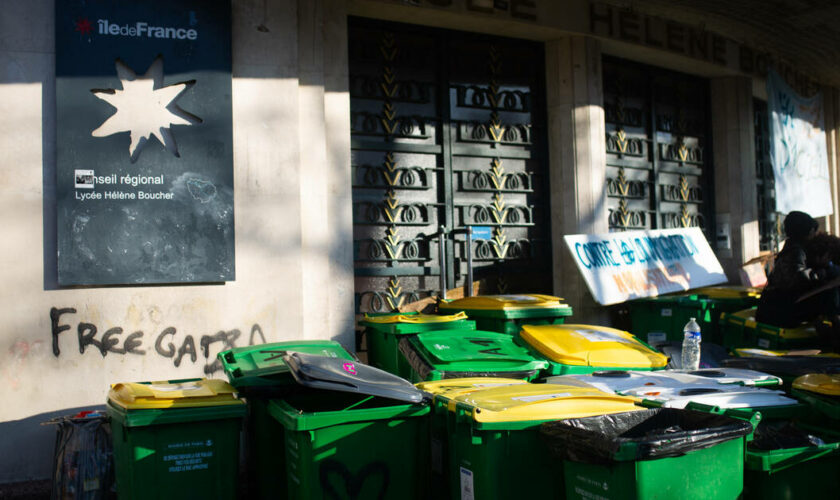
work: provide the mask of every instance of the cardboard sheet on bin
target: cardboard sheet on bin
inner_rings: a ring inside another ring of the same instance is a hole
[[[108,397],[111,403],[126,409],[144,409],[187,408],[232,405],[243,405],[243,402],[235,398],[235,388],[226,382],[218,379],[191,379],[187,380],[112,384]]]
[[[744,437],[754,431],[751,422],[695,411],[658,408],[635,412],[620,413],[583,418],[567,419],[542,424],[540,432],[554,454],[565,460],[596,464],[606,464],[616,462],[646,460],[681,456],[692,451],[708,448],[727,441]]]
[[[450,403],[450,407],[465,405],[471,408],[472,418],[477,422],[508,422],[570,418],[609,413],[632,411],[638,409],[635,405],[636,399],[605,392],[584,384],[571,382],[566,385],[530,384],[498,387],[456,396]]]
[[[808,374],[797,378],[791,386],[796,389],[824,395],[829,396],[840,396],[840,374]],[[840,399],[837,403],[840,404]]]
[[[568,305],[562,302],[563,299],[559,297],[539,294],[520,294],[518,295],[487,295],[468,297],[441,303],[438,308],[441,310],[489,310],[500,311],[530,309],[570,309]]]
[[[668,361],[666,356],[651,349],[627,332],[607,327],[577,324],[564,324],[560,325],[523,325],[520,337],[551,361],[568,365],[581,366],[632,368],[664,368]]]
[[[284,359],[296,381],[306,387],[364,394],[415,403],[421,402],[424,398],[424,393],[409,382],[395,375],[359,362],[296,352],[284,354]]]
[[[665,408],[684,408],[690,403],[694,402],[726,409],[743,408],[752,409],[793,406],[798,404],[797,400],[787,397],[783,391],[743,386],[730,386],[720,385],[716,387],[693,387],[681,388],[651,387],[626,390],[622,392],[624,394],[658,402]]]
[[[423,313],[413,314],[401,314],[375,315],[370,315],[366,314],[362,323],[388,324],[395,323],[423,324],[430,323],[445,323],[466,320],[468,316],[462,311],[448,315],[422,314]]]
[[[811,373],[840,373],[840,359],[834,357],[812,356],[766,356],[755,355],[751,356],[725,359],[721,363],[723,367],[745,368],[764,372],[784,377],[805,375]]]
[[[716,369],[705,369],[688,372],[668,370],[653,372],[629,371],[603,371],[585,374],[566,375],[546,378],[546,383],[557,383],[562,384],[572,379],[587,383],[602,390],[610,392],[624,393],[629,390],[655,390],[665,388],[676,389],[699,388],[708,388],[712,389],[720,387],[754,386],[758,383],[766,383],[774,385],[781,385],[781,379],[773,375],[746,369],[720,368]]]

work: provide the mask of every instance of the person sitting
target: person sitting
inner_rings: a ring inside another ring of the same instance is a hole
[[[805,212],[793,211],[784,219],[784,229],[787,237],[782,250],[775,259],[774,268],[762,293],[756,314],[756,321],[784,328],[796,327],[805,322],[813,322],[827,344],[835,344],[839,335],[830,335],[827,329],[823,327],[822,318],[831,321],[831,330],[840,330],[840,290],[836,286],[799,301],[803,296],[840,275],[840,269],[830,260],[840,258],[840,238],[823,233],[817,234],[819,224]]]

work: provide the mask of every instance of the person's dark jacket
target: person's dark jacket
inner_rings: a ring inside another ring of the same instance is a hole
[[[762,292],[756,315],[756,321],[782,327],[792,327],[810,319],[811,311],[797,305],[796,301],[805,293],[819,285],[822,276],[820,272],[809,267],[803,245],[797,241],[788,238],[783,249],[776,258],[773,270],[768,278],[768,282]]]

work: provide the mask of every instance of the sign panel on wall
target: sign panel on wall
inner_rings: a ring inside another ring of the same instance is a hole
[[[165,1],[65,0],[56,2],[57,200],[58,279],[60,285],[207,282],[234,280],[233,158],[232,152],[230,0],[169,0]]]
[[[824,125],[822,92],[807,99],[799,95],[774,71],[769,71],[767,79],[768,103],[768,112],[770,116],[770,158],[775,178],[776,200],[776,210],[783,213],[799,210],[806,212],[815,217],[829,215],[833,212],[831,200],[826,141]]]
[[[728,282],[721,266],[699,227],[663,230],[635,231],[588,235],[565,235],[564,239],[591,293],[597,302],[604,305],[614,304],[637,298],[647,297]]]

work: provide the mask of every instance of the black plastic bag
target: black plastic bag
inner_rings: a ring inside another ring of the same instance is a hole
[[[55,500],[72,499],[94,500],[115,498],[112,439],[107,419],[101,412],[82,412],[74,416],[62,416],[47,423],[58,425],[54,457],[51,499]]]
[[[754,429],[750,422],[729,417],[689,410],[665,408],[643,410],[543,423],[540,432],[554,454],[565,460],[597,464],[605,464],[623,461],[636,461],[681,456],[692,451],[706,448],[750,434]]]
[[[729,357],[728,351],[723,347],[717,344],[705,342],[701,342],[700,368],[719,368],[723,360]],[[682,369],[682,341],[667,341],[656,343],[653,346],[669,358],[667,369]]]
[[[790,422],[773,422],[771,423],[762,423],[756,430],[753,439],[748,445],[750,449],[767,451],[771,450],[822,446],[826,443],[822,438],[799,428]]]

